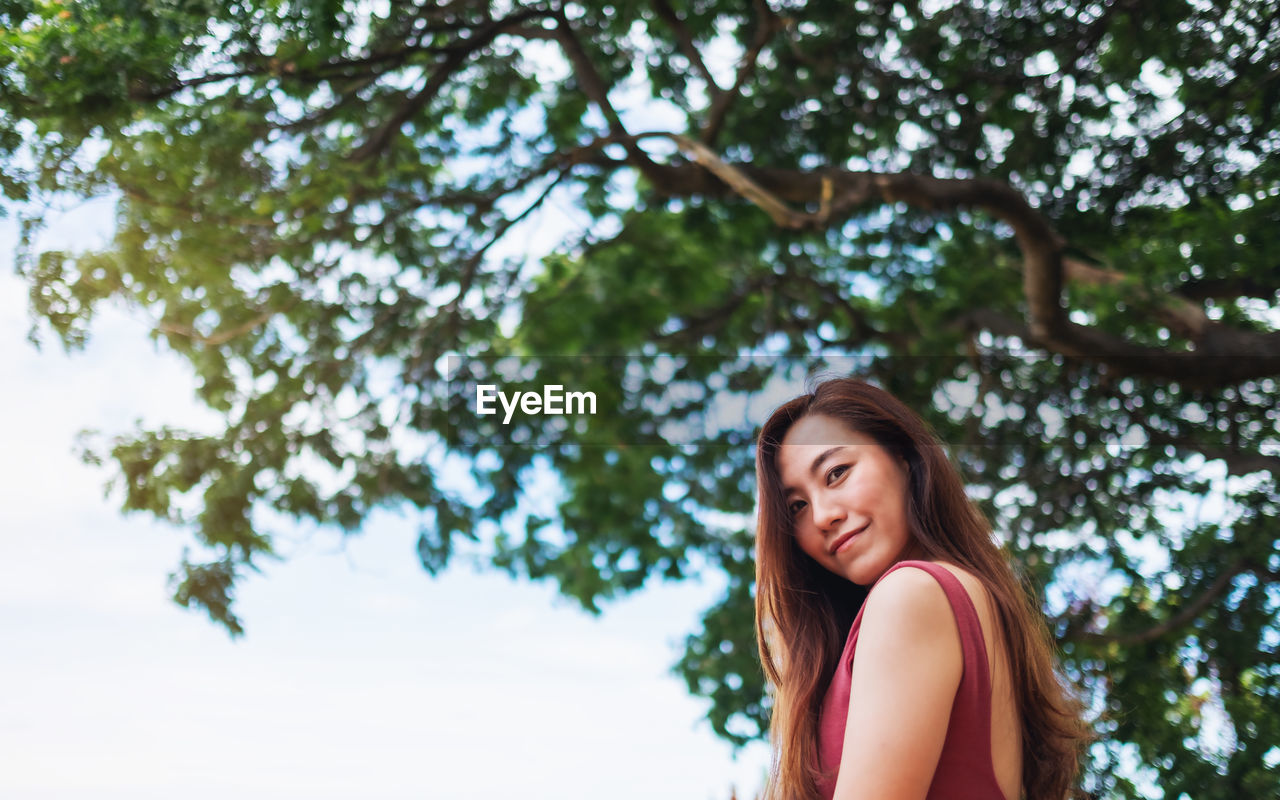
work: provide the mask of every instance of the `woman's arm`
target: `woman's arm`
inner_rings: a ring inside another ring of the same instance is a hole
[[[867,598],[853,662],[849,712],[834,800],[922,800],[926,797],[945,739],[954,698],[962,676],[963,659],[957,623],[944,590],[932,576],[920,569],[905,567],[883,576]]]

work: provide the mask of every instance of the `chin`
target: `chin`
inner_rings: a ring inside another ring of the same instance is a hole
[[[851,564],[842,572],[843,576],[859,586],[870,587],[894,564],[893,560],[881,563],[859,563]]]
[[[864,569],[852,568],[844,571],[841,575],[853,583],[860,586],[867,587],[871,586],[885,571],[881,570],[875,572]]]

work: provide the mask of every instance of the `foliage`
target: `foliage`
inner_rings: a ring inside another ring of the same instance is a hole
[[[763,398],[775,379],[853,355],[863,371],[930,415],[1028,579],[1042,590],[1067,662],[1099,716],[1087,787],[1107,796],[1139,797],[1152,779],[1168,797],[1229,798],[1276,794],[1280,554],[1277,550],[1277,251],[1280,247],[1280,20],[1261,0],[1096,3],[648,0],[418,4],[332,0],[0,0],[0,187],[22,210],[30,245],[49,201],[68,195],[118,197],[116,238],[102,252],[23,251],[20,265],[44,334],[79,347],[101,302],[123,300],[154,320],[155,337],[191,362],[201,399],[225,419],[223,431],[136,430],[111,446],[127,510],[152,514],[189,528],[211,563],[183,563],[176,596],[239,631],[231,603],[236,578],[272,552],[271,513],[355,531],[378,505],[421,509],[423,566],[435,572],[468,547],[513,574],[552,580],[587,608],[656,579],[722,572],[728,587],[678,666],[720,733],[736,740],[760,734],[768,709],[752,643],[750,596],[751,423],[716,406],[734,393]],[[594,391],[608,412],[564,426],[520,415],[506,428],[467,407],[476,383],[503,382],[508,356],[537,371],[526,381]],[[528,259],[521,240],[563,230],[544,259]],[[528,496],[540,473],[558,477],[559,497]],[[548,207],[574,208],[572,222],[552,224]]]

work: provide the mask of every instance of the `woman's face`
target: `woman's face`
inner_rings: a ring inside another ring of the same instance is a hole
[[[871,585],[897,561],[917,556],[918,549],[908,530],[906,504],[907,466],[865,434],[859,433],[834,418],[811,414],[794,423],[784,437],[775,458],[795,536],[802,551],[826,569],[859,585]]]

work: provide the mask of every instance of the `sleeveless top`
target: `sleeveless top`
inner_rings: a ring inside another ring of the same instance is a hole
[[[976,608],[960,581],[944,567],[930,562],[904,561],[892,566],[885,574],[906,566],[916,567],[932,575],[944,589],[958,626],[963,658],[963,672],[954,700],[944,744],[926,800],[1005,800],[995,775],[991,750],[991,692],[987,653]],[[852,625],[835,673],[823,701],[819,723],[818,754],[824,777],[819,783],[820,794],[827,800],[833,797],[842,751],[850,698],[852,664],[862,617],[861,609]]]

